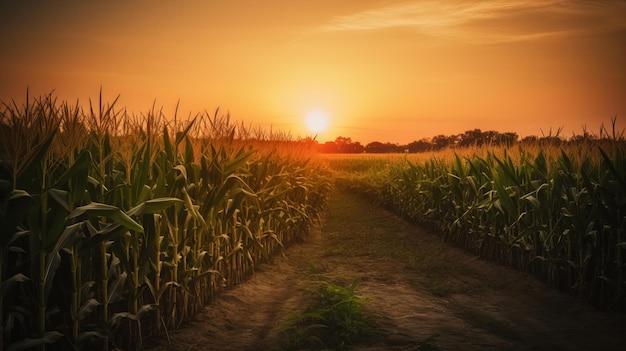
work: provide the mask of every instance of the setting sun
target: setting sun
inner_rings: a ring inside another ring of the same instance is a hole
[[[329,126],[330,122],[329,116],[326,112],[318,110],[313,111],[309,111],[305,117],[305,124],[307,128],[310,132],[315,133],[315,134],[324,132]]]

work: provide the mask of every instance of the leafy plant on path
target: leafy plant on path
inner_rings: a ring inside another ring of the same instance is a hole
[[[348,287],[322,282],[317,289],[307,292],[313,296],[313,302],[301,312],[293,314],[288,322],[286,327],[283,331],[285,338],[283,346],[285,350],[295,350],[306,349],[315,350],[331,348],[337,350],[346,350],[351,345],[362,341],[373,340],[380,336],[381,332],[371,325],[377,316],[364,311],[364,299],[356,295],[356,289],[360,281],[357,279]]]

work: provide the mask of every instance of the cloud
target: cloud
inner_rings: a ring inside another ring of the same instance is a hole
[[[424,34],[446,39],[477,43],[490,43],[538,40],[546,38],[601,33],[626,29],[626,1],[620,1],[526,0],[459,0],[439,1],[433,0],[415,1],[401,2],[388,6],[335,17],[328,23],[318,28],[318,32],[345,32],[372,31],[401,28],[414,30]]]

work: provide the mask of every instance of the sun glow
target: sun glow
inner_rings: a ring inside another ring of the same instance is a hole
[[[318,133],[323,133],[329,127],[330,121],[328,114],[326,112],[318,110],[314,110],[307,113],[305,117],[305,124],[308,130],[313,133],[317,134]]]

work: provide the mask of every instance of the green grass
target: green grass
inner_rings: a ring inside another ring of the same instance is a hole
[[[395,261],[398,267],[412,271],[418,276],[427,276],[427,281],[414,284],[426,284],[427,289],[434,295],[441,297],[455,292],[458,288],[448,284],[442,276],[451,271],[464,272],[463,268],[453,262],[445,259],[445,255],[440,256],[432,255],[427,248],[416,242],[414,237],[415,231],[421,229],[397,218],[392,214],[383,210],[372,210],[371,205],[363,199],[343,191],[337,191],[334,195],[334,199],[329,204],[329,215],[326,219],[323,227],[325,239],[331,244],[324,254],[328,256],[366,256],[381,260]],[[342,214],[340,217],[333,214]]]
[[[288,350],[300,350],[304,349],[315,350],[327,349],[340,350],[346,350],[352,345],[358,343],[367,343],[379,339],[383,335],[372,325],[377,316],[364,311],[365,299],[357,295],[356,291],[359,281],[355,280],[350,286],[344,286],[323,282],[315,289],[308,292],[312,298],[310,304],[302,311],[293,314],[283,332],[283,349]]]
[[[427,285],[429,292],[433,295],[437,297],[444,297],[449,295],[453,293],[454,291],[446,282],[442,280],[438,277],[430,277]]]

